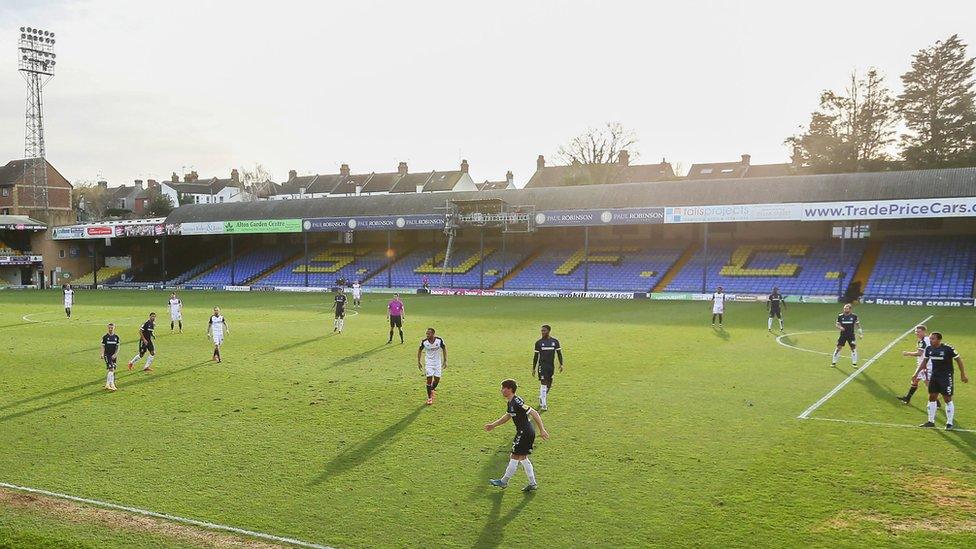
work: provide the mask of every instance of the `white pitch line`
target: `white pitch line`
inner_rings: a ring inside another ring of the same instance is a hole
[[[830,418],[814,417],[807,417],[802,419],[851,424],[856,424],[897,428],[901,428],[922,429],[915,425],[880,422],[861,420],[851,420]],[[976,429],[962,429],[956,428],[949,431],[950,432],[959,432],[976,433]]]
[[[829,392],[799,415],[797,419],[808,419],[809,415],[817,409],[849,383],[858,375],[869,367],[879,358],[898,343],[901,339],[912,333],[917,325],[927,323],[934,315],[929,315],[893,340],[881,350],[848,376]]]
[[[0,482],[0,487],[23,492],[42,495],[131,513],[200,527],[208,529],[227,532],[311,549],[335,549],[329,546],[322,545],[295,539],[208,522],[140,509],[92,499]]]
[[[801,335],[817,333],[830,333],[835,331],[820,330],[822,331],[808,331],[784,334],[776,337],[776,342],[781,345],[795,350],[829,356],[833,354],[821,351],[808,349],[791,345],[782,341],[782,338],[798,335]]]

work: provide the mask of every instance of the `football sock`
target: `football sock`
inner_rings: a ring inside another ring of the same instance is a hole
[[[522,461],[523,470],[524,469],[528,478],[530,484],[535,485],[536,481],[533,464],[527,458]]]
[[[937,402],[929,401],[927,404],[928,421],[934,423],[936,416],[937,406]]]
[[[138,362],[141,358],[141,356],[137,354],[134,358],[130,360],[130,363],[134,364]]]
[[[512,477],[516,472],[518,467],[519,461],[514,459],[510,459],[509,463],[501,480],[507,483]]]
[[[171,321],[171,330],[175,329],[174,328],[174,325],[175,323]]]
[[[856,364],[858,360],[858,355],[856,350],[852,350],[851,359],[853,364],[857,365]]]
[[[392,342],[394,333],[393,329],[391,327],[389,335],[389,339],[388,342]]]
[[[432,391],[433,390],[436,389],[439,383],[440,378],[436,377],[435,377],[431,386]]]
[[[182,321],[179,321],[178,323],[178,327],[182,332]]]
[[[720,326],[722,323],[723,325],[723,314],[719,314],[718,317]]]
[[[912,398],[912,397],[918,389],[917,381],[916,383],[912,385],[905,396],[905,399],[908,400]]]
[[[146,362],[144,370],[145,369],[149,369],[154,359],[154,355],[149,355],[149,356]]]
[[[402,344],[404,340],[404,335],[402,329],[399,330],[399,335],[401,342]]]
[[[107,374],[107,382],[106,380],[107,385],[111,386],[114,382],[114,374],[112,371],[108,371]]]
[[[784,321],[781,319],[779,319],[779,326],[782,331],[784,328]]]
[[[218,359],[220,359],[221,358],[219,348],[216,348],[215,350],[215,354]]]
[[[832,359],[832,363],[836,364],[837,360],[839,357],[840,353],[839,349],[835,349]]]
[[[427,395],[429,399],[432,396],[432,392],[433,388],[431,384],[427,384],[426,387]]]
[[[771,331],[773,319],[769,317],[767,325],[769,331],[770,329]]]
[[[950,402],[946,404],[945,410],[947,419],[947,424],[953,424],[954,416],[954,402]]]
[[[713,314],[712,317],[712,322],[714,325],[716,318],[717,314]]]

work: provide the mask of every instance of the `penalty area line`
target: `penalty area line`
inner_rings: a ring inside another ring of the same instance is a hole
[[[907,428],[919,430],[924,430],[916,425],[891,423],[860,420],[854,420],[818,417],[808,417],[804,419],[839,423],[861,425],[900,428]],[[976,429],[967,429],[955,428],[947,432],[963,432],[972,433],[976,432]]]
[[[929,315],[924,319],[916,323],[908,330],[898,336],[856,370],[820,399],[813,404],[800,414],[796,419],[809,419],[809,416],[853,380],[857,376],[868,368],[878,359],[898,343],[902,339],[914,331],[916,325],[927,323],[935,315]]]
[[[219,524],[131,507],[98,500],[7,483],[0,482],[0,487],[21,492],[41,495],[130,513],[203,528],[216,531],[227,532],[259,539],[311,549],[335,549],[329,546],[317,544],[296,539]]]

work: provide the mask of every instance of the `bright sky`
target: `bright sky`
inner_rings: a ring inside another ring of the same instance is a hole
[[[779,1],[639,1],[629,2],[496,0],[491,2],[427,1],[244,1],[1,0],[0,13],[0,119],[0,158],[13,159],[23,156],[25,86],[16,68],[16,42],[20,26],[37,26],[57,33],[58,74],[45,89],[47,157],[70,180],[93,180],[101,173],[113,186],[141,178],[162,178],[192,167],[203,177],[227,175],[232,167],[262,164],[281,182],[291,168],[303,173],[335,173],[344,161],[355,172],[394,171],[399,161],[408,161],[411,171],[452,170],[466,157],[475,181],[501,179],[510,168],[521,186],[533,174],[537,154],[553,157],[559,145],[587,128],[616,119],[635,131],[641,141],[636,148],[642,161],[682,163],[735,160],[749,152],[755,163],[786,161],[789,152],[781,142],[808,118],[821,88],[842,86],[850,70],[878,66],[896,89],[914,51],[958,31],[968,44],[976,40],[976,1],[942,1],[921,9],[917,0],[784,2]]]

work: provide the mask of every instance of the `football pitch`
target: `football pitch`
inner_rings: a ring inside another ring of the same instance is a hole
[[[330,547],[550,547],[917,546],[921,543],[976,547],[976,387],[956,382],[956,432],[945,432],[941,410],[934,430],[924,430],[924,388],[907,407],[894,398],[905,393],[916,362],[899,351],[915,349],[911,328],[924,319],[967,359],[976,355],[973,309],[857,306],[864,330],[857,376],[847,356],[830,368],[839,305],[787,304],[785,336],[767,333],[764,304],[730,303],[723,331],[711,328],[709,303],[405,296],[405,344],[387,345],[386,295],[366,294],[360,310],[350,307],[343,335],[332,335],[331,294],[184,292],[185,334],[170,334],[165,292],[78,290],[72,320],[63,314],[60,292],[0,292],[0,484],[0,546],[135,547],[262,546],[276,541],[184,524],[182,518]],[[543,419],[552,439],[538,443],[532,456],[540,490],[526,496],[522,469],[505,491],[487,485],[504,471],[514,430],[509,423],[487,434],[481,427],[505,413],[498,382],[513,376],[528,404],[538,404],[538,383],[531,378],[532,347],[544,322],[561,341],[567,370],[557,375]],[[444,338],[450,357],[433,406],[425,406],[424,380],[416,365],[417,347],[428,325]],[[158,313],[155,372],[127,371],[124,364],[136,352],[137,329],[151,310]],[[99,343],[109,321],[117,323],[122,340],[116,393],[106,393]],[[220,364],[211,362],[205,322],[218,304],[230,325]],[[97,505],[97,501],[169,515],[178,520],[145,517]],[[10,485],[94,500],[88,503],[25,492]]]

